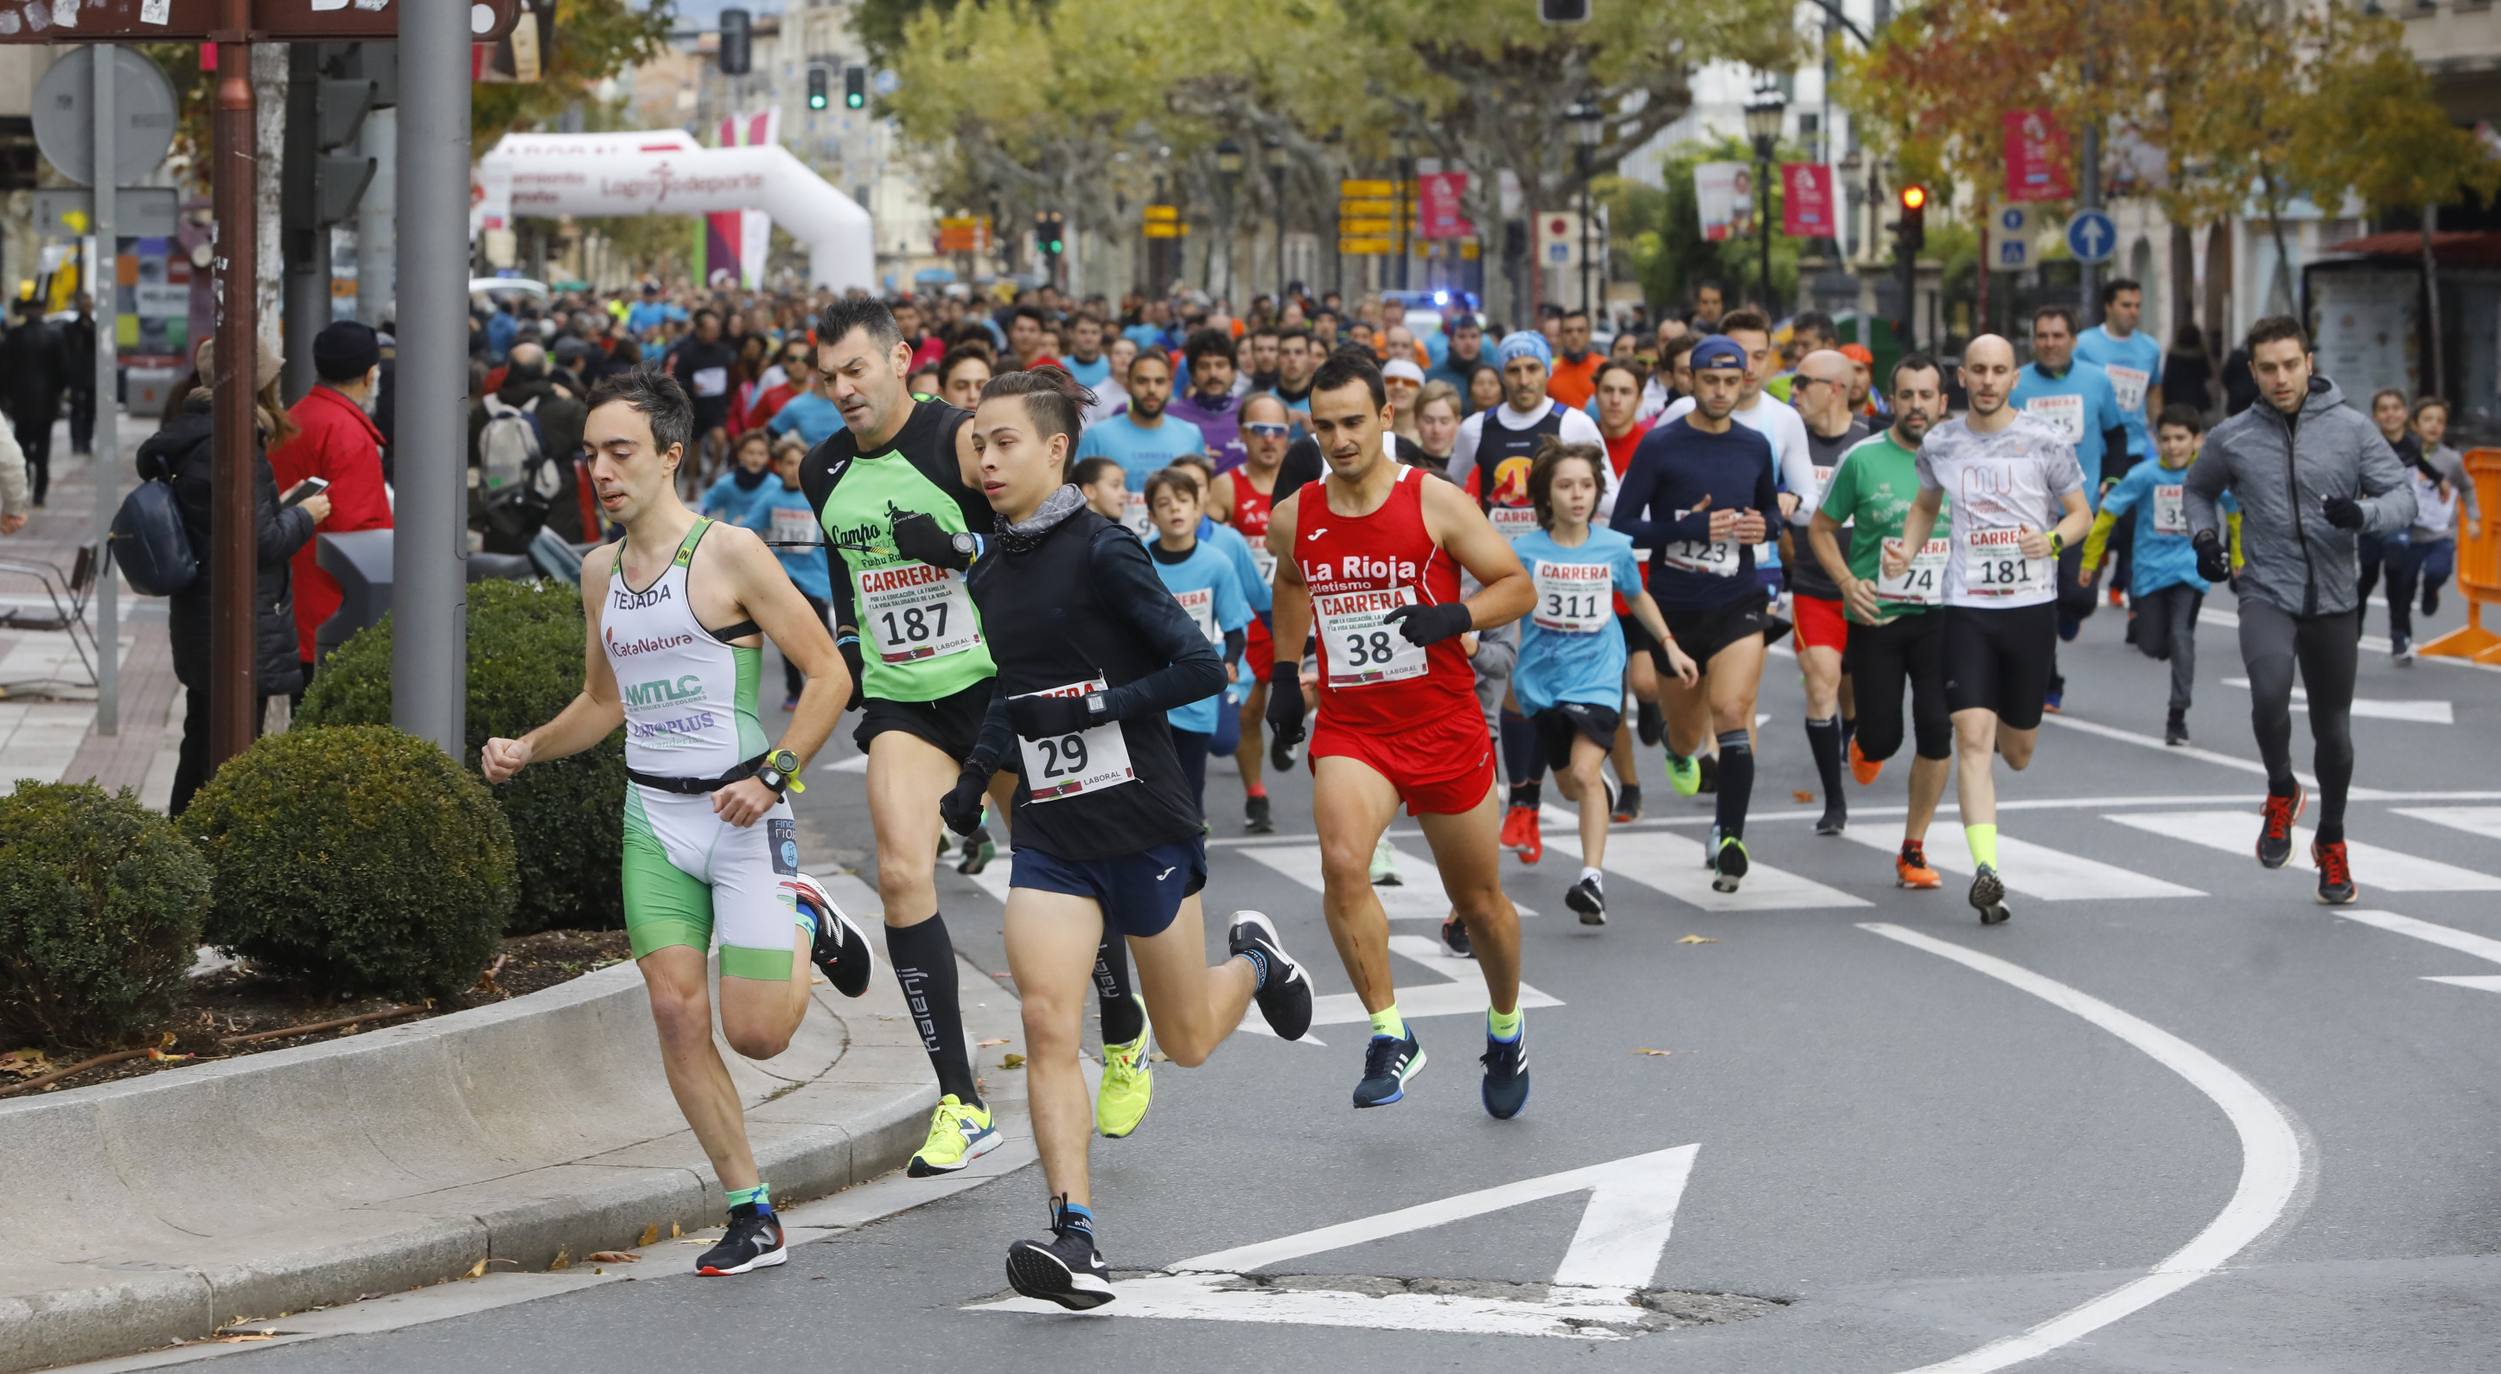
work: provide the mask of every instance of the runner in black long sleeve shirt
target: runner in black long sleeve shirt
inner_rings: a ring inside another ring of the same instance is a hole
[[[1108,1267],[1096,1248],[1086,1150],[1094,1125],[1079,1067],[1080,1035],[1099,943],[1107,925],[1126,936],[1156,1036],[1174,1064],[1198,1065],[1233,1031],[1254,998],[1279,1038],[1300,1039],[1313,1017],[1311,985],[1260,913],[1238,912],[1224,963],[1206,965],[1200,895],[1207,871],[1198,805],[1174,753],[1165,711],[1222,689],[1222,660],[1165,589],[1135,536],[1087,507],[1080,490],[1062,479],[1089,396],[1062,371],[1009,371],[991,380],[971,424],[981,487],[997,517],[996,531],[969,574],[997,667],[996,691],[973,752],[940,812],[961,833],[976,823],[985,782],[1012,753],[1023,776],[1011,818],[1016,851],[1004,922],[1008,959],[1022,1000],[1033,1127],[1052,1200],[1052,1236],[1013,1244],[1006,1265],[1016,1291],[1081,1310],[1112,1301]]]

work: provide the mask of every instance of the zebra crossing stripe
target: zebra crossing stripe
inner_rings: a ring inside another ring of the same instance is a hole
[[[1393,844],[1401,884],[1376,888],[1376,893],[1389,921],[1442,921],[1452,909],[1428,850],[1421,856]],[[1316,894],[1323,892],[1322,858],[1317,842],[1290,846],[1246,847],[1237,850]],[[1514,905],[1523,919],[1538,915],[1529,905],[1518,902],[1514,893]]]
[[[2350,839],[2346,848],[2356,881],[2367,891],[2501,891],[2501,878]],[[2106,818],[2149,833],[2229,853],[2253,856],[2260,821],[2255,811],[2212,811],[2113,813]],[[2315,833],[2306,828],[2296,828],[2293,839],[2296,857],[2306,855]]]
[[[1866,907],[1867,900],[1765,864],[1755,856],[1738,892],[1723,894],[1712,889],[1712,873],[1704,867],[1704,842],[1669,831],[1647,830],[1611,835],[1603,868],[1609,880],[1624,879],[1656,890],[1692,906],[1714,912],[1743,912],[1806,909],[1823,910]],[[1576,816],[1558,805],[1542,807],[1541,822],[1546,849],[1576,860],[1580,858]],[[1573,875],[1566,871],[1555,874],[1557,885],[1568,883]],[[1506,875],[1506,885],[1517,884],[1516,869]]]
[[[2000,878],[2011,891],[2043,901],[2141,900],[2203,896],[2203,892],[2118,866],[2095,861],[2001,833],[1998,841]],[[1949,835],[1943,842],[1930,845],[1926,852],[1930,866],[1968,878],[1975,868],[1960,840]],[[1888,831],[1858,828],[1843,831],[1845,838],[1889,855],[1898,852],[1899,840]]]
[[[2396,808],[2397,814],[2429,822],[2491,839],[2501,839],[2501,807],[2452,806],[2438,807]]]

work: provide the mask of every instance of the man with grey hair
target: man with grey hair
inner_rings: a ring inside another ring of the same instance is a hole
[[[1797,652],[1806,698],[1805,730],[1824,793],[1824,811],[1815,828],[1818,835],[1840,834],[1846,823],[1847,804],[1842,787],[1842,759],[1855,713],[1844,699],[1843,659],[1849,631],[1841,590],[1815,557],[1795,545],[1783,555],[1793,601]],[[1855,367],[1842,353],[1820,348],[1802,358],[1793,380],[1792,399],[1805,426],[1817,493],[1825,491],[1842,455],[1868,436],[1867,426],[1853,415],[1848,401]],[[1844,561],[1849,555],[1851,529],[1844,525],[1836,535]]]
[[[598,538],[599,530],[581,528],[575,460],[580,454],[587,411],[581,400],[552,379],[545,345],[523,341],[512,346],[502,384],[470,408],[467,457],[471,466],[491,475],[496,465],[489,459],[523,446],[524,435],[533,442],[536,455],[554,462],[557,489],[547,504],[546,523],[570,542]],[[507,534],[489,546],[492,552],[521,552],[526,546],[526,535],[517,546]]]

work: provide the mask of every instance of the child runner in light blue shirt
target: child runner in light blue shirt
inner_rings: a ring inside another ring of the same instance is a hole
[[[1157,531],[1146,547],[1160,580],[1224,658],[1229,678],[1235,673],[1253,614],[1232,560],[1215,545],[1199,538],[1202,515],[1201,489],[1195,476],[1187,471],[1163,470],[1148,477],[1144,492]],[[1193,794],[1202,804],[1209,740],[1218,723],[1225,696],[1220,692],[1167,712],[1175,749]]]

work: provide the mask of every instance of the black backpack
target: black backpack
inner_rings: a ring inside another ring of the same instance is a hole
[[[199,567],[171,481],[163,477],[144,480],[124,498],[110,525],[109,550],[133,589],[145,595],[170,596],[186,590],[198,579]]]

